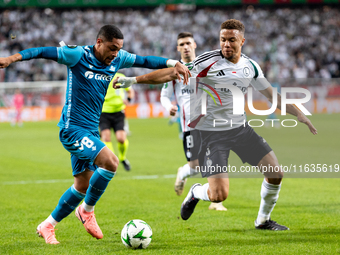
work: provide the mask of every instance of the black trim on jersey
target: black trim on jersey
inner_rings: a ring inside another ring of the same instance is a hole
[[[253,65],[255,72],[254,80],[255,79],[258,77],[258,70],[255,65],[254,65],[250,59],[249,58],[249,62]]]
[[[216,53],[209,55],[204,58],[201,59],[195,62],[194,61],[195,66],[212,58],[217,56],[221,56],[220,55],[219,53]]]
[[[216,55],[217,54],[217,50],[213,51],[212,51],[204,53],[196,58],[193,62],[196,64],[196,62],[202,61],[201,60],[213,55]]]
[[[211,55],[217,53],[217,50],[212,51],[206,52],[198,56],[194,61],[197,61],[201,59],[207,57],[205,56]]]

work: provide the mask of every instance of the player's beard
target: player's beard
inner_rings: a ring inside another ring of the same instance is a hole
[[[232,53],[231,55],[227,56],[227,54],[222,51],[224,58],[231,62],[233,61],[231,60],[237,59],[237,53]]]

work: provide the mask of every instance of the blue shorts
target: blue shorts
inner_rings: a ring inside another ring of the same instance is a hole
[[[73,175],[74,176],[88,169],[94,171],[97,169],[97,166],[93,163],[97,156],[100,152],[106,145],[100,140],[99,131],[90,131],[80,127],[69,127],[68,129],[60,128],[59,138],[65,149],[71,153],[71,160]]]

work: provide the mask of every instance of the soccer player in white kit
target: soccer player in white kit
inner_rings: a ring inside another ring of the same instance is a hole
[[[279,169],[279,171],[263,171],[265,176],[261,189],[261,201],[258,215],[254,223],[256,229],[271,230],[289,230],[289,228],[274,221],[269,217],[278,199],[283,176],[283,172],[274,153],[265,140],[257,134],[247,123],[244,114],[233,115],[233,94],[226,89],[220,89],[217,94],[210,92],[212,97],[207,96],[206,113],[195,116],[193,114],[190,126],[201,131],[201,146],[199,158],[199,164],[205,166],[228,166],[229,151],[232,150],[240,157],[242,161],[254,166],[258,166],[260,170],[266,169]],[[250,84],[258,90],[272,102],[273,98],[273,88],[265,78],[258,64],[241,53],[242,47],[245,41],[244,35],[245,27],[239,20],[231,19],[222,23],[220,31],[220,42],[221,50],[207,52],[197,57],[192,63],[191,74],[200,82],[203,77],[205,86],[211,90],[211,84],[226,83],[230,82],[245,94],[247,88]],[[198,183],[192,186],[181,207],[181,216],[183,220],[189,219],[193,212],[199,200],[219,202],[223,201],[227,198],[229,191],[229,179],[227,173],[215,172],[201,172],[202,176],[207,178],[208,182],[202,186]],[[171,70],[161,69],[143,76],[119,79],[114,82],[116,88],[129,86],[136,82],[141,83],[145,80],[151,81],[155,84],[172,80]],[[317,130],[306,116],[292,104],[286,104],[286,112],[295,116],[299,122],[306,124],[313,135],[317,134]],[[229,119],[228,123],[222,121],[219,126],[214,126],[214,119]],[[277,108],[281,110],[281,96],[277,93]],[[121,83],[121,86],[116,86],[115,83]]]
[[[181,81],[177,80],[174,80],[164,84],[161,93],[161,98],[160,100],[163,107],[166,108],[170,115],[174,116],[178,110],[178,106],[171,103],[171,98],[174,93],[175,97],[180,109],[179,113],[180,115],[180,121],[183,133],[183,144],[185,155],[188,163],[178,168],[177,176],[174,187],[176,194],[180,196],[183,193],[184,187],[188,177],[191,177],[199,173],[195,169],[198,164],[198,154],[200,146],[200,136],[199,131],[189,127],[188,125],[190,120],[190,94],[193,93],[193,89],[191,89]],[[177,42],[177,50],[181,53],[181,58],[180,62],[183,64],[190,64],[196,57],[195,50],[197,46],[194,40],[192,33],[186,32],[178,33]],[[212,202],[208,209],[212,210],[225,211],[228,210],[223,206],[222,202],[217,202],[219,203]]]
[[[227,89],[217,89],[220,103],[214,103],[215,99],[207,97],[206,115],[202,114],[191,120],[190,126],[200,130],[202,145],[199,160],[202,166],[228,166],[228,157],[231,149],[241,158],[241,160],[257,167],[261,170],[265,167],[280,170],[277,172],[271,171],[264,173],[265,177],[261,189],[261,203],[255,225],[255,229],[278,230],[289,230],[289,228],[270,219],[270,215],[278,199],[283,176],[283,172],[274,153],[265,140],[261,137],[247,124],[245,114],[233,115],[232,93]],[[211,84],[231,83],[245,94],[247,88],[250,84],[268,98],[269,102],[273,100],[272,86],[265,78],[261,69],[257,63],[240,53],[245,40],[244,36],[245,28],[240,21],[232,19],[222,23],[220,31],[220,42],[221,50],[210,51],[196,58],[191,69],[192,76],[205,78],[206,89]],[[229,179],[227,174],[218,171],[214,172],[201,172],[203,177],[207,177],[209,183],[203,184],[194,184],[191,188],[181,207],[181,218],[186,221],[192,214],[199,200],[210,201],[223,201],[227,198],[229,191]],[[287,105],[287,112],[297,117],[298,121],[307,125],[314,135],[318,132],[307,117],[293,105]],[[281,97],[278,93],[278,108],[281,109]],[[229,120],[215,125],[217,119]]]

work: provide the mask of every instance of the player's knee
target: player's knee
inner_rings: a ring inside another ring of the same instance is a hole
[[[111,137],[107,136],[103,136],[102,138],[103,142],[111,142]]]
[[[282,171],[281,171],[277,173],[276,179],[278,179],[282,180],[284,176],[284,172]]]
[[[209,197],[210,201],[213,202],[221,202],[227,199],[228,195],[228,189],[223,187],[218,189],[217,189],[212,192],[210,192]]]
[[[101,138],[103,142],[111,142],[111,131],[109,129],[105,129],[101,131]]]
[[[102,167],[107,170],[109,171],[116,172],[116,171],[118,167],[119,162],[118,157],[114,154],[111,155],[111,156],[107,158]]]
[[[284,173],[281,168],[280,166],[280,171],[276,171],[271,173],[270,176],[270,178],[275,179],[282,180],[284,175]]]
[[[124,144],[125,140],[124,138],[117,138],[117,142],[123,144]]]
[[[284,175],[284,171],[282,169],[280,165],[276,165],[274,166],[271,165],[267,167],[261,169],[265,177],[269,179],[276,179],[280,180],[282,179]]]
[[[86,182],[81,183],[79,182],[74,184],[76,185],[74,186],[77,191],[81,193],[86,194],[86,192],[88,188],[89,184],[90,183]]]

